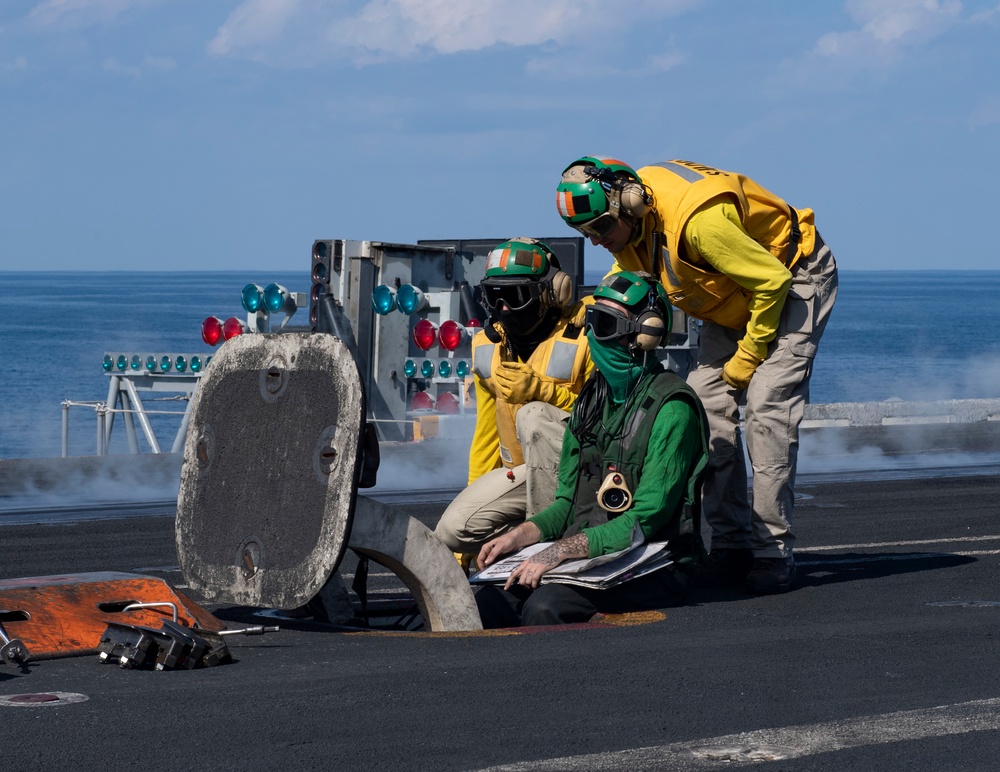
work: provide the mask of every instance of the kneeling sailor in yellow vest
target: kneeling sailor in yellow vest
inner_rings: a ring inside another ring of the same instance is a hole
[[[472,351],[477,418],[469,456],[469,486],[447,507],[435,532],[453,552],[472,555],[485,543],[550,505],[554,499],[562,439],[570,410],[593,367],[585,334],[571,322],[578,315],[580,303],[571,304],[572,283],[547,244],[531,239],[519,238],[501,243],[490,253],[481,287],[483,301],[492,315],[487,327],[473,338]]]

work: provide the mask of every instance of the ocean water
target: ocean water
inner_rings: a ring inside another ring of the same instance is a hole
[[[5,304],[5,322],[0,331],[0,458],[49,457],[61,454],[62,401],[99,402],[107,398],[108,381],[101,364],[105,351],[166,352],[209,355],[214,351],[200,340],[201,321],[208,315],[246,317],[240,305],[240,289],[249,282],[282,284],[292,291],[308,292],[309,279],[307,271],[258,275],[233,271],[183,274],[170,272],[0,272],[0,294]],[[921,400],[1000,397],[1000,272],[877,272],[841,271],[839,298],[818,353],[812,383],[811,402],[877,401],[894,398]],[[92,455],[96,447],[96,418],[92,407],[71,407],[69,453]],[[180,420],[174,415],[153,419],[161,445],[169,446]],[[127,452],[123,431],[118,426],[113,434],[112,452]],[[292,324],[306,324],[305,309],[292,318]],[[183,405],[165,402],[162,410],[181,411]],[[144,396],[147,409],[162,408]],[[593,284],[600,277],[588,275]]]

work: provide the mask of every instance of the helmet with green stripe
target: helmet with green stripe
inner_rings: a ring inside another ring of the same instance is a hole
[[[541,241],[527,238],[514,238],[498,245],[488,254],[485,276],[489,278],[510,277],[540,278],[547,274],[551,263],[557,262],[550,248]]]
[[[626,271],[607,275],[594,291],[594,299],[604,299],[620,304],[626,308],[628,319],[621,315],[621,311],[596,303],[587,308],[586,326],[598,340],[606,340],[626,336],[631,340],[631,347],[635,350],[650,350],[662,344],[671,330],[672,316],[670,303],[663,286],[649,273]]]
[[[650,299],[661,302],[665,308],[669,308],[669,299],[661,283],[655,280],[650,274],[643,272],[622,271],[604,277],[593,293],[595,298],[603,298],[615,301],[625,306],[633,313],[639,313],[650,305]]]
[[[513,238],[498,245],[488,254],[484,278],[480,285],[484,304],[491,309],[498,309],[502,303],[512,310],[528,308],[534,300],[540,300],[540,311],[555,307],[563,308],[570,302],[573,289],[569,276],[561,270],[559,262],[552,250],[542,241],[529,238]]]
[[[585,156],[576,160],[563,170],[561,181],[557,188],[556,203],[560,216],[572,227],[582,231],[585,235],[600,238],[609,232],[621,214],[637,218],[644,217],[651,202],[640,179],[634,169],[620,160],[607,157]]]

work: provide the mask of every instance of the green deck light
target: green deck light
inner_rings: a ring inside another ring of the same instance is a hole
[[[288,290],[284,287],[275,283],[271,283],[264,289],[264,302],[267,309],[272,313],[276,313],[286,309],[286,306],[291,306],[291,310],[294,310],[294,301]]]
[[[394,290],[388,286],[383,284],[376,287],[372,294],[372,302],[374,310],[380,315],[388,315],[396,306],[396,298]]]
[[[408,284],[403,284],[396,293],[396,300],[399,311],[407,315],[410,315],[424,308],[427,304],[424,294],[420,289]]]
[[[245,285],[241,293],[241,301],[244,308],[251,313],[256,313],[260,310],[267,310],[261,308],[264,303],[264,289],[258,284],[253,283]]]

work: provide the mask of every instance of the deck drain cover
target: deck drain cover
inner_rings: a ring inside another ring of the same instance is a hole
[[[19,707],[40,707],[62,705],[86,701],[88,696],[77,693],[53,692],[45,693],[32,693],[12,695],[0,695],[0,706]]]

